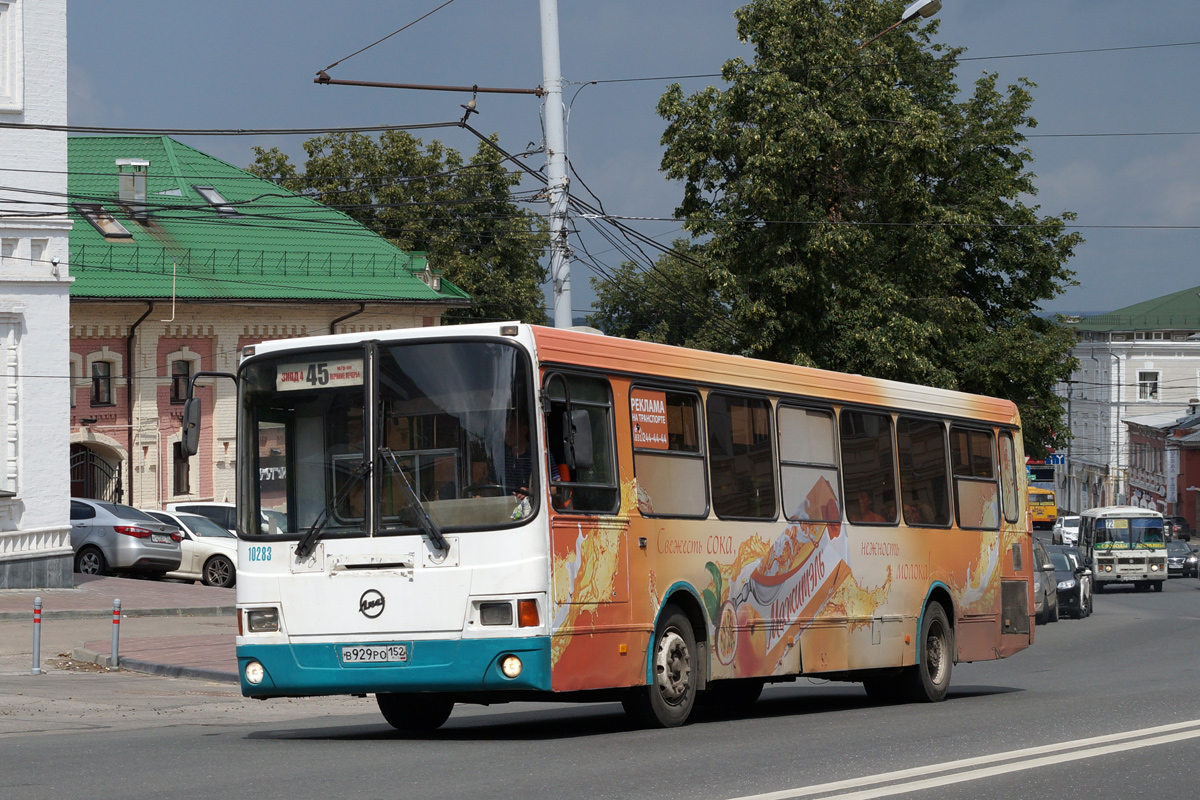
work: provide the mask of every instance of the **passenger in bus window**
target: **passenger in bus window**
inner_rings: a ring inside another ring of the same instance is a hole
[[[507,492],[524,496],[529,496],[533,469],[532,452],[529,447],[530,438],[528,422],[523,416],[513,414],[506,419],[503,473],[503,484]],[[553,454],[548,452],[552,480],[560,480],[558,466]],[[490,478],[491,482],[498,483],[493,468],[493,473]]]
[[[872,522],[881,523],[891,521],[875,509],[874,502],[870,493],[866,490],[860,490],[858,494],[858,502],[859,514],[851,521],[860,523],[867,522]]]

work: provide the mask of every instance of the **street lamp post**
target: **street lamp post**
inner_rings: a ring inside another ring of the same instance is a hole
[[[906,8],[900,20],[857,47],[860,50],[899,26],[917,17],[928,18],[937,13],[941,8],[941,0],[918,0]]]

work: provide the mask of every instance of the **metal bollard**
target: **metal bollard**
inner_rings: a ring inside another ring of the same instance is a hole
[[[121,611],[121,599],[114,599],[113,608],[113,622],[111,646],[111,664],[110,668],[117,669],[119,665],[119,654],[118,650],[119,638],[119,630]]]
[[[35,597],[34,601],[33,628],[32,674],[36,675],[41,674],[40,661],[41,621],[42,608],[43,602],[41,597]]]

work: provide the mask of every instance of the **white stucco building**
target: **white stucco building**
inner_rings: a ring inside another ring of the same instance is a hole
[[[1200,287],[1193,287],[1074,323],[1078,342],[1071,352],[1080,364],[1068,383],[1059,385],[1059,391],[1067,400],[1067,423],[1074,436],[1072,443],[1059,451],[1067,453],[1067,468],[1059,468],[1056,484],[1059,508],[1076,513],[1092,507],[1122,503],[1149,504],[1146,499],[1153,495],[1167,511],[1180,502],[1172,484],[1161,489],[1138,482],[1127,421],[1160,421],[1184,417],[1200,393]]]
[[[69,370],[68,235],[72,226],[66,213],[68,139],[65,132],[4,128],[0,129],[0,185],[19,187],[20,191],[0,190],[0,588],[71,587],[73,555],[69,540]],[[0,4],[0,122],[64,126],[67,122],[67,51],[66,0],[3,0]]]

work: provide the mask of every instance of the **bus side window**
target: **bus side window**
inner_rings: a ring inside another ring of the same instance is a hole
[[[897,434],[902,504],[905,523],[909,525],[946,526],[950,525],[950,509],[947,461],[948,450],[944,422],[902,416],[897,419]]]
[[[951,452],[959,528],[994,530],[999,527],[999,494],[993,446],[993,433],[988,431],[951,427]]]
[[[664,390],[634,385],[630,392],[630,418],[635,476],[637,481],[637,502],[639,510],[644,516],[668,516],[702,518],[708,513],[704,458],[699,417],[700,399],[696,393]]]
[[[769,520],[777,518],[774,456],[771,438],[770,403],[764,399],[710,393],[708,397],[707,416],[710,478],[712,486],[713,508],[718,517]]]
[[[1015,453],[1015,445],[1011,432],[1003,431],[1000,435],[1000,447],[1002,503],[1005,520],[1010,523],[1017,523],[1019,519],[1019,487],[1017,479],[1017,463]]]
[[[777,412],[780,447],[780,470],[784,509],[789,521],[837,522],[841,520],[841,504],[838,497],[839,485],[834,420],[831,411],[796,407],[781,404]]]
[[[549,406],[545,418],[549,456],[559,468],[559,480],[551,480],[553,506],[557,509],[577,513],[613,514],[620,509],[620,493],[614,443],[612,393],[607,380],[553,372],[544,380],[544,391]],[[586,440],[590,439],[591,463],[580,460],[572,465],[572,448],[574,437],[566,420],[572,420],[580,433],[580,450],[574,454],[581,455]]]
[[[885,414],[843,409],[840,414],[840,440],[847,519],[853,523],[880,524],[894,524],[896,520],[896,478],[891,416]]]

